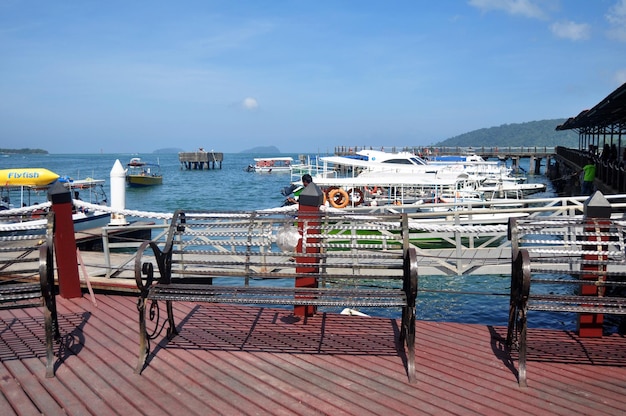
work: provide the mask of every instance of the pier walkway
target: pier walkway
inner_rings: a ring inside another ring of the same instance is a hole
[[[471,415],[621,415],[626,406],[626,346],[621,336],[613,335],[597,339],[581,339],[571,332],[530,329],[528,360],[533,364],[526,389],[518,386],[516,370],[517,358],[505,351],[506,327],[426,321],[416,321],[417,384],[407,383],[402,354],[398,353],[392,336],[400,324],[392,319],[323,314],[308,319],[306,325],[293,321],[290,310],[226,305],[175,304],[175,318],[186,321],[179,335],[170,341],[159,338],[152,348],[156,356],[141,375],[133,374],[137,356],[137,319],[136,296],[95,295],[95,304],[87,297],[58,300],[62,345],[57,345],[56,377],[45,378],[42,316],[37,310],[0,310],[3,331],[0,346],[0,407],[3,415],[180,415]],[[286,334],[281,326],[298,326]],[[354,349],[346,353],[346,345],[354,345]]]

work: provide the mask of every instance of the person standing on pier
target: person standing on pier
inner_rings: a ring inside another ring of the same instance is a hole
[[[588,159],[587,165],[583,166],[581,173],[583,174],[583,179],[582,183],[581,190],[582,195],[590,195],[593,191],[593,186],[595,178],[596,172],[596,167],[594,162],[592,159]]]

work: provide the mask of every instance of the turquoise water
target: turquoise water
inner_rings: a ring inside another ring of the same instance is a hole
[[[148,162],[160,162],[164,179],[163,185],[149,188],[127,188],[126,197],[126,209],[156,212],[172,212],[178,209],[239,210],[252,210],[276,207],[282,204],[284,198],[279,191],[289,183],[290,174],[256,174],[243,171],[256,155],[244,154],[225,154],[222,169],[198,170],[184,170],[178,160],[178,154],[138,154],[52,155],[13,155],[6,157],[0,157],[0,168],[19,167],[39,167],[46,168],[62,176],[66,175],[78,180],[88,177],[107,180],[105,188],[109,195],[110,173],[117,159],[125,167],[132,157],[139,157]]]
[[[132,157],[140,157],[147,162],[160,162],[164,178],[163,185],[146,188],[126,188],[126,209],[172,214],[176,209],[194,209],[224,211],[239,210],[252,210],[272,208],[282,205],[284,198],[280,193],[281,189],[289,184],[290,174],[262,174],[246,172],[245,168],[257,157],[264,156],[251,154],[225,154],[221,169],[185,170],[179,162],[177,154],[82,154],[61,155],[51,154],[47,155],[13,155],[0,158],[0,169],[15,167],[37,167],[46,168],[62,176],[66,175],[76,179],[93,178],[107,180],[105,188],[110,197],[110,173],[117,159],[124,167]],[[424,289],[490,293],[492,295],[463,295],[432,292],[421,293],[418,297],[418,319],[499,325],[506,325],[508,318],[508,296],[510,283],[508,275],[470,275],[449,277],[431,276],[420,276],[420,287]],[[532,313],[529,320],[532,326],[575,330],[575,315]],[[529,178],[529,182],[540,181],[548,184],[548,191],[537,197],[550,197],[556,195],[544,175]],[[365,311],[372,314],[381,314],[380,310]],[[46,194],[41,194],[41,201],[46,201]],[[297,158],[297,154],[286,155],[282,155]]]

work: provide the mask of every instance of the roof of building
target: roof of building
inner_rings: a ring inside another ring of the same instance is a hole
[[[574,129],[583,130],[591,128],[602,127],[623,123],[626,123],[626,82],[592,108],[588,110],[584,110],[575,117],[571,117],[564,123],[556,127],[556,130],[563,130]]]

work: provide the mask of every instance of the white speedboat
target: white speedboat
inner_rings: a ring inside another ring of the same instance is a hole
[[[523,184],[516,178],[509,176],[510,170],[499,162],[488,162],[479,157],[467,157],[457,160],[439,160],[431,163],[409,152],[390,153],[373,150],[361,150],[354,155],[321,157],[322,166],[311,170],[313,180],[325,193],[326,203],[335,208],[355,207],[361,205],[417,204],[426,202],[479,203],[485,200],[485,192],[481,186],[488,190],[492,190],[485,181],[493,181],[497,179],[501,189],[511,198],[513,193],[521,197],[532,192],[539,192],[546,187],[542,184]],[[292,176],[292,183],[300,184],[300,176]],[[493,192],[488,195],[493,198]]]
[[[265,173],[290,173],[293,167],[299,164],[295,163],[293,157],[271,157],[267,158],[254,158],[254,164],[251,164],[245,169],[250,172]]]
[[[339,166],[348,167],[358,173],[365,171],[372,171],[390,173],[428,173],[447,172],[451,174],[456,173],[465,173],[486,178],[497,176],[509,175],[511,170],[499,161],[485,161],[482,157],[478,156],[451,159],[441,158],[437,160],[426,160],[409,152],[398,152],[392,153],[374,150],[361,150],[354,155],[344,156],[332,156],[319,158],[322,162],[335,167]]]

